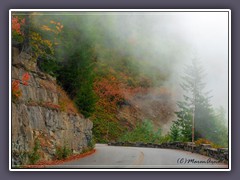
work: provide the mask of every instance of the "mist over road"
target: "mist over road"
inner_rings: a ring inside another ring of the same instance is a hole
[[[112,168],[228,168],[228,165],[217,162],[217,160],[201,155],[185,151],[176,150],[168,149],[146,148],[132,147],[124,147],[110,146],[103,144],[96,144],[96,153],[81,159],[69,162],[59,165],[52,166],[51,168]]]

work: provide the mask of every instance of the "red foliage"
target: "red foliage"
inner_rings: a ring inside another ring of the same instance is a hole
[[[147,87],[136,87],[128,86],[127,81],[128,77],[125,73],[120,73],[121,78],[117,78],[113,75],[108,74],[108,76],[104,78],[98,79],[94,84],[94,90],[97,95],[98,95],[99,99],[98,104],[99,106],[103,106],[105,110],[109,112],[113,112],[117,110],[117,105],[119,105],[123,103],[121,102],[127,101],[136,94],[141,93],[146,94],[149,88]],[[112,69],[108,70],[111,71],[115,71]],[[123,82],[122,78],[123,79],[125,80]]]
[[[20,88],[20,81],[18,80],[13,80],[12,83],[12,94],[15,99],[19,99],[21,97],[22,93],[21,89]],[[29,82],[30,77],[29,73],[25,73],[24,75],[23,73],[22,80],[22,84],[26,86],[28,85],[28,80]]]
[[[35,165],[27,165],[21,167],[23,168],[47,168],[49,166],[54,165],[58,165],[63,163],[72,161],[80,159],[85,157],[91,155],[96,152],[96,149],[94,149],[90,151],[82,154],[73,155],[65,159],[61,160],[47,161],[43,161],[39,162]]]
[[[23,35],[23,32],[21,30],[21,26],[25,24],[25,19],[20,20],[20,17],[19,19],[16,15],[15,17],[12,17],[12,31],[15,31],[17,34],[22,35]]]
[[[60,109],[60,106],[56,104],[54,104],[50,102],[47,102],[43,105],[46,107],[53,109]]]
[[[94,89],[97,94],[99,97],[100,98],[99,103],[106,108],[107,107],[109,107],[108,111],[112,111],[116,106],[116,104],[120,101],[124,99],[124,91],[123,84],[122,84],[115,79],[117,78],[111,77],[108,79],[102,79],[96,82],[95,81]]]
[[[12,93],[14,98],[18,99],[21,95],[22,94],[19,86],[20,84],[19,80],[13,80],[12,83]]]
[[[28,85],[28,80],[29,82],[30,77],[29,73],[25,73],[24,75],[23,73],[22,79],[23,85]]]
[[[19,83],[20,85],[19,80],[14,80],[12,83],[12,89],[16,91],[17,90],[19,90]]]

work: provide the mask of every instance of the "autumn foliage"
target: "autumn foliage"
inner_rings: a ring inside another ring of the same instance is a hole
[[[60,22],[56,22],[52,20],[51,19],[50,24],[54,25],[54,28],[49,27],[51,26],[46,25],[42,25],[41,28],[42,30],[52,32],[56,34],[60,33],[62,31],[63,27],[63,26]]]
[[[12,96],[14,101],[18,100],[22,95],[22,92],[20,88],[20,83],[21,83],[26,86],[28,85],[28,80],[29,82],[30,77],[29,73],[24,73],[20,82],[20,80],[13,80],[12,83]]]
[[[12,18],[12,31],[15,32],[20,35],[23,35],[23,32],[21,28],[25,23],[25,18],[23,19],[18,18],[20,17],[14,16]]]
[[[36,56],[41,56],[46,57],[44,56],[54,55],[54,46],[59,44],[58,39],[57,41],[59,33],[62,31],[63,27],[63,26],[60,22],[56,22],[52,20],[50,22],[46,22],[46,24],[42,24],[42,22],[39,22],[34,25],[40,30],[32,31],[30,36],[31,38],[31,45],[33,48]]]
[[[217,145],[210,141],[206,139],[202,138],[201,138],[196,141],[195,142],[196,145],[206,144],[210,144],[213,148],[222,148],[218,145]]]
[[[94,89],[97,94],[99,97],[99,104],[107,108],[108,106],[108,111],[113,111],[116,106],[116,104],[124,99],[124,93],[122,90],[122,88],[123,84],[122,84],[113,77],[111,77],[110,80],[106,79],[102,79],[99,81],[95,82],[95,84]]]
[[[12,95],[14,100],[15,100],[21,97],[22,93],[19,86],[20,84],[19,80],[13,80],[12,83]]]
[[[69,113],[71,113],[78,114],[78,110],[73,102],[68,96],[64,90],[59,86],[57,86],[57,91],[62,95],[59,98],[59,107],[61,111],[65,111]]]
[[[26,74],[23,74],[22,79],[23,85],[26,85],[24,86],[28,85],[28,80],[29,82],[30,77],[29,73],[25,73]]]
[[[105,107],[105,109],[109,112],[113,112],[117,110],[117,106],[123,104],[127,101],[133,96],[139,93],[147,93],[148,89],[149,88],[139,86],[137,87],[133,87],[129,86],[126,82],[128,80],[122,80],[122,78],[129,78],[125,75],[121,74],[121,80],[120,80],[114,76],[110,75],[104,78],[99,79],[95,81],[94,86],[94,90],[95,92],[99,97],[98,105]]]
[[[54,21],[48,18],[37,19],[30,14],[31,15],[25,16],[27,17],[17,15],[13,15],[11,20],[12,24],[12,36],[13,40],[16,44],[20,43],[22,46],[25,41],[25,39],[28,43],[27,47],[24,48],[30,50],[32,56],[46,58],[53,57],[54,53],[55,46],[59,44],[58,37],[63,28],[63,25],[59,22]],[[27,32],[29,33],[24,33]]]

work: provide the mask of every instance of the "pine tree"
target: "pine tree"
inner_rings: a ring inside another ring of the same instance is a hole
[[[170,129],[170,138],[172,142],[175,142],[180,140],[180,136],[181,136],[180,132],[180,128],[179,130],[178,125],[176,121],[172,124],[172,125]]]
[[[179,109],[176,113],[178,119],[177,124],[180,130],[184,141],[188,141],[195,140],[199,138],[209,138],[213,137],[214,127],[214,116],[213,111],[209,102],[211,97],[208,94],[210,93],[204,91],[205,87],[205,83],[203,81],[204,75],[204,70],[199,64],[196,60],[192,60],[192,64],[187,66],[185,70],[185,76],[183,76],[183,81],[181,85],[180,85],[184,91],[183,100],[177,103]]]
[[[93,88],[94,78],[95,78],[94,71],[95,60],[93,56],[93,53],[89,44],[87,43],[82,43],[81,46],[77,47],[73,53],[67,57],[67,61],[62,63],[62,67],[59,71],[58,81],[68,93],[72,99],[73,99],[79,110],[85,117],[89,117],[93,113],[95,108],[96,98]]]

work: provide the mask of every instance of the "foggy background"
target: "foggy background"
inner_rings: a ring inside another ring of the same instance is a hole
[[[179,91],[179,85],[185,64],[190,63],[193,58],[197,58],[200,63],[204,68],[206,75],[204,79],[206,83],[206,91],[210,90],[212,97],[211,102],[215,107],[222,106],[227,110],[228,106],[228,12],[129,12],[97,12],[93,13],[79,13],[86,16],[86,20],[94,27],[96,22],[100,23],[102,28],[104,28],[105,35],[115,39],[116,42],[121,41],[126,43],[126,49],[118,49],[122,53],[130,53],[140,60],[147,61],[151,63],[161,71],[170,71],[169,81],[165,83],[177,91]],[[129,40],[130,41],[134,42],[134,47],[128,47]],[[91,20],[92,16],[95,16],[95,22]],[[110,24],[106,19],[112,20]]]
[[[153,68],[158,68],[160,72],[164,72],[168,74],[168,78],[163,85],[169,88],[180,98],[182,94],[179,84],[181,83],[181,76],[184,75],[184,66],[190,63],[192,59],[196,58],[205,70],[206,75],[203,81],[206,83],[205,91],[211,91],[210,95],[212,95],[211,104],[215,107],[223,106],[228,116],[228,25],[228,12],[57,12],[53,13],[49,12],[44,12],[50,15],[64,15],[69,16],[69,27],[71,23],[71,19],[75,16],[79,16],[83,17],[79,23],[80,35],[82,32],[86,34],[92,29],[96,29],[100,36],[104,37],[105,41],[100,43],[107,47],[114,47],[118,50],[120,54],[125,54],[130,55],[139,61],[145,61],[153,66]],[[97,52],[99,61],[105,61],[104,55],[101,52]],[[139,67],[139,71],[145,71],[144,67]]]

